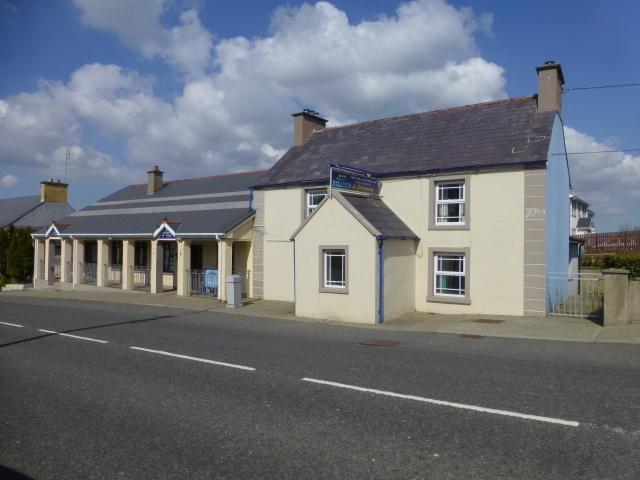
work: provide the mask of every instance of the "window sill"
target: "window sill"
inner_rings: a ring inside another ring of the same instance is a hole
[[[471,299],[464,297],[459,297],[439,295],[434,295],[432,296],[427,296],[427,302],[440,303],[458,304],[469,305],[471,304]]]
[[[466,224],[453,224],[449,225],[443,224],[430,224],[428,227],[429,230],[468,230],[471,228],[470,227],[468,223]]]
[[[337,287],[333,288],[329,287],[320,287],[319,290],[320,293],[326,293],[343,294],[347,294],[349,293],[348,288],[344,287]]]

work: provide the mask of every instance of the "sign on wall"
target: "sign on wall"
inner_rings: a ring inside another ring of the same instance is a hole
[[[379,194],[379,182],[374,178],[362,175],[357,175],[352,173],[348,173],[335,169],[331,169],[331,188],[346,190],[362,194],[378,196]]]

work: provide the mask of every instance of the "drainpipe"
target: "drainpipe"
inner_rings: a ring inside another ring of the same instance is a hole
[[[377,237],[378,243],[378,251],[379,273],[379,286],[378,299],[379,303],[378,314],[378,323],[383,323],[384,319],[384,275],[383,252],[384,238],[380,237]]]
[[[250,196],[249,201],[249,209],[247,210],[251,211],[252,210],[252,206],[254,193],[254,187],[249,187]]]
[[[70,238],[72,239],[72,268],[71,272],[72,278],[72,290],[76,292],[77,276],[77,270],[76,266],[77,262],[77,242],[75,238],[71,234]]]
[[[293,270],[294,278],[293,276],[294,286],[294,316],[296,316],[296,308],[297,304],[296,299],[296,254],[295,239],[290,239],[293,243]]]

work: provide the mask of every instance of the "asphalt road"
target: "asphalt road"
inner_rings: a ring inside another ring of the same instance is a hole
[[[0,479],[419,479],[640,479],[640,348],[635,345],[532,341],[365,329],[206,312],[108,303],[0,296]],[[368,339],[399,342],[388,346],[363,346]]]

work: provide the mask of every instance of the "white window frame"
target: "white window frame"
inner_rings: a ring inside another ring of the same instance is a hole
[[[435,207],[436,225],[463,225],[465,222],[465,208],[466,204],[465,197],[465,182],[462,180],[456,180],[454,181],[448,181],[436,182],[436,192]],[[458,198],[448,199],[444,192],[457,190],[459,194]],[[448,206],[458,206],[458,216],[449,215]],[[446,213],[441,212],[443,209]]]
[[[348,246],[342,245],[328,245],[326,246],[320,246],[320,287],[319,291],[323,293],[339,293],[344,294],[348,293],[348,282],[349,274],[348,263]],[[338,276],[340,278],[331,278],[331,259],[342,257],[341,267],[341,271]]]
[[[471,304],[470,293],[470,278],[469,274],[470,256],[470,248],[429,248],[429,257],[431,261],[430,276],[429,276],[427,301],[432,302],[448,303]],[[438,285],[440,277],[454,277],[463,278],[463,287],[459,287],[457,291],[447,291]],[[461,269],[453,270],[442,270],[442,262],[444,259],[456,259],[461,261]]]
[[[429,187],[430,193],[429,197],[432,203],[429,208],[429,229],[436,230],[464,230],[470,228],[470,175],[458,175],[456,176],[438,176],[430,178]],[[448,205],[460,205],[460,217],[454,217],[458,221],[446,221],[446,219],[452,217],[445,217],[438,214],[441,206],[446,206]],[[461,198],[455,199],[445,199],[443,194],[446,187],[461,188]]]
[[[434,254],[434,295],[443,295],[461,297],[465,296],[466,280],[466,267],[465,269],[466,260],[464,254],[440,253]],[[447,278],[457,279],[456,283],[458,287],[451,287],[441,286],[443,282],[441,280]],[[452,262],[457,265],[457,269],[449,270],[444,269],[444,263]]]
[[[323,187],[321,188],[317,188],[309,189],[305,190],[305,218],[309,216],[316,209],[318,205],[322,200],[328,193],[328,187]],[[319,201],[315,204],[311,204],[310,201],[313,198],[318,196],[322,195]]]

